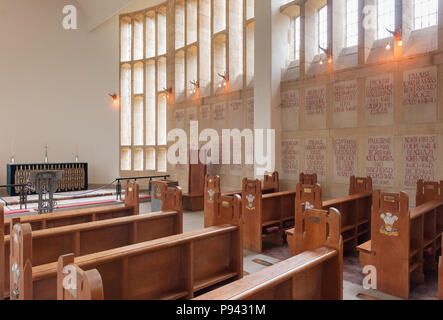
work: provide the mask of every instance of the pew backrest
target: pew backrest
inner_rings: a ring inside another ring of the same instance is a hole
[[[128,182],[126,187],[125,200],[125,205],[113,205],[107,206],[73,210],[37,215],[25,216],[21,217],[21,223],[30,223],[33,230],[38,230],[83,223],[120,217],[139,214],[139,185],[135,182]],[[4,222],[4,231],[5,235],[9,234],[11,218],[7,218]]]
[[[299,183],[309,185],[314,185],[318,183],[318,178],[316,173],[310,174],[300,173],[299,182]]]
[[[263,189],[267,190],[271,190],[274,192],[278,192],[279,190],[279,176],[278,172],[272,172],[274,173],[264,175],[263,185]]]
[[[426,182],[422,180],[418,180],[417,182],[416,199],[416,206],[418,206],[430,201],[437,200],[443,201],[443,181],[437,182],[432,182],[428,181]]]
[[[204,164],[202,164],[199,159],[199,164],[190,164],[189,166],[188,183],[188,194],[202,194],[204,191],[204,186],[202,183],[205,179],[206,174],[207,170],[207,166]]]
[[[112,300],[157,299],[161,298],[166,299],[192,298],[196,292],[203,290],[227,280],[235,280],[241,278],[243,274],[243,251],[241,247],[240,227],[225,225],[140,243],[75,258],[74,262],[80,269],[85,270],[97,269],[102,277],[104,293],[104,298]],[[33,267],[30,272],[19,278],[20,285],[27,290],[32,289],[31,293],[27,292],[20,295],[20,298],[53,300],[57,298],[57,262],[49,264]],[[19,247],[24,247],[33,240],[29,238],[18,243]],[[25,256],[26,261],[31,260]]]
[[[288,300],[302,299],[306,300],[315,299],[342,299],[343,295],[343,243],[340,233],[340,215],[334,208],[328,211],[308,209],[304,212],[306,219],[305,234],[302,239],[305,248],[311,248],[294,257],[264,269],[237,281],[198,297],[197,300]]]
[[[101,276],[97,269],[85,271],[74,264],[74,254],[59,256],[57,268],[57,300],[104,300],[103,289],[103,284]]]
[[[318,209],[322,209],[322,191],[320,185],[316,184],[312,185],[303,184],[299,182],[296,187],[296,198],[295,205],[297,210],[302,203],[309,203],[308,207],[312,206],[313,208]]]
[[[371,177],[359,177],[351,176],[350,179],[349,195],[353,195],[355,194],[373,192],[372,179]]]

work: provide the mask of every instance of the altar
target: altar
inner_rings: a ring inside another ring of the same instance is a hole
[[[28,184],[31,172],[36,171],[62,171],[62,176],[60,180],[57,184],[57,188],[56,192],[63,192],[87,190],[88,188],[88,163],[51,163],[29,164],[17,164],[7,164],[7,185],[22,184]],[[20,193],[20,187],[14,188],[11,187],[7,189],[7,193],[11,196],[18,196]],[[36,186],[31,183],[30,184],[30,193],[34,193],[31,190],[35,190]]]

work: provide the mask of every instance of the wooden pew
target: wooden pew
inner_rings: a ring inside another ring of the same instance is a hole
[[[439,259],[439,274],[438,278],[439,284],[438,283],[439,293],[439,299],[442,300],[443,300],[443,252]],[[441,247],[443,251],[443,234],[442,236],[442,240]]]
[[[302,203],[308,202],[313,208],[327,210],[330,208],[336,208],[340,212],[342,225],[341,230],[344,242],[345,250],[355,250],[357,245],[367,240],[370,234],[371,218],[372,186],[372,180],[370,177],[364,178],[357,178],[353,176],[350,179],[349,196],[338,198],[321,202],[321,188],[318,184],[312,185],[304,185],[299,183],[296,188],[297,194],[295,204],[296,217]],[[299,246],[293,236],[294,229],[286,230],[287,241],[291,251],[291,255],[295,255],[301,252]],[[300,219],[295,218],[295,228],[299,227]]]
[[[5,259],[4,238],[4,205],[0,203],[0,300],[4,299],[5,297],[5,293],[7,292],[5,288],[5,277],[4,279],[5,271]]]
[[[73,252],[77,256],[84,255],[156,239],[182,233],[182,194],[180,188],[171,188],[165,194],[162,211],[161,212],[111,219],[42,230],[32,231],[32,254],[30,260],[33,267],[57,261],[59,256]],[[9,263],[10,245],[10,235],[5,237],[5,269],[1,279],[10,279],[9,271],[13,265]],[[14,219],[11,228],[20,223],[20,219]],[[5,290],[9,289],[8,285]]]
[[[425,182],[422,180],[418,180],[417,182],[416,199],[416,206],[418,206],[430,201],[437,200],[442,200],[443,202],[443,181],[437,182]]]
[[[200,211],[204,209],[204,183],[207,170],[207,166],[199,162],[198,164],[189,164],[188,183],[188,193],[183,195],[183,206],[184,210],[191,211]]]
[[[409,199],[407,194],[403,192],[399,194],[383,193],[375,191],[373,197],[373,201],[371,229],[371,240],[359,246],[360,260],[363,266],[372,265],[376,267],[377,273],[377,289],[402,298],[407,299],[409,295],[411,284],[420,284],[424,282],[424,269],[431,268],[435,270],[437,263],[437,251],[441,246],[441,235],[443,231],[443,200],[431,200],[409,210]]]
[[[104,300],[103,289],[103,284],[101,276],[97,269],[85,271],[74,264],[74,257],[73,253],[68,255],[60,256],[58,260],[57,273],[57,300]],[[71,281],[66,281],[68,277],[72,277]]]
[[[31,224],[33,230],[39,230],[88,222],[139,214],[139,185],[135,182],[128,182],[125,195],[125,204],[114,205],[81,209],[36,215],[26,216],[21,217],[21,222]],[[4,222],[4,234],[8,236],[10,229],[10,224],[11,218],[6,218]]]
[[[293,227],[294,219],[294,206],[296,191],[289,191],[266,194],[262,194],[261,184],[261,180],[250,180],[244,177],[242,185],[242,218],[244,222],[243,231],[245,248],[258,252],[262,252],[262,243],[264,239],[271,240],[274,244],[283,245],[283,239],[284,231]]]
[[[229,192],[221,192],[220,177],[218,176],[205,176],[204,193],[204,219],[205,227],[208,227],[218,225],[216,222],[216,217],[218,214],[217,210],[220,196],[227,196],[240,195],[241,197],[242,190],[233,191]],[[262,194],[266,194],[270,193],[279,192],[279,176],[278,172],[275,172],[271,174],[265,174],[264,176],[262,188]]]
[[[78,257],[72,262],[84,271],[97,269],[101,276],[103,284],[104,299],[108,300],[169,299],[193,298],[198,292],[226,282],[236,280],[243,276],[243,251],[241,247],[240,227],[231,225],[225,225],[205,229],[184,234],[172,236]],[[15,224],[13,232],[18,241],[13,244],[13,260],[20,272],[20,276],[13,288],[17,288],[16,294],[10,297],[19,299],[52,300],[57,299],[57,276],[58,262],[32,267],[31,261],[32,247],[31,232],[29,224]]]
[[[343,244],[340,233],[340,213],[334,209],[327,211],[312,209],[305,209],[303,204],[302,216],[305,222],[305,229],[295,233],[303,242],[304,251],[300,254],[222,287],[214,290],[197,298],[197,300],[308,300],[319,299],[324,300],[343,299]]]

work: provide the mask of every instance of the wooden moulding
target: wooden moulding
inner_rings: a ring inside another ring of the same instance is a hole
[[[34,231],[37,230],[45,229],[62,226],[101,220],[119,217],[139,214],[139,185],[135,182],[128,182],[126,188],[125,201],[125,205],[115,205],[82,209],[51,213],[39,215],[34,215],[21,217],[21,223],[30,223]],[[4,234],[8,236],[10,229],[10,223],[11,219],[7,218],[4,222]]]
[[[243,273],[242,266],[243,254],[241,246],[239,230],[237,226],[225,225],[159,239],[75,258],[72,264],[84,271],[96,269],[101,276],[103,287],[103,296],[105,300],[170,299],[190,299],[199,291],[225,281],[241,279]],[[33,268],[33,299],[55,299],[57,295],[56,287],[60,288],[64,277],[60,275],[60,264],[54,263]]]
[[[317,299],[330,300],[343,298],[343,244],[340,232],[340,213],[333,208],[328,211],[312,209],[307,209],[303,211],[306,219],[305,229],[297,234],[302,240],[304,250],[301,254],[257,272],[242,279],[210,292],[197,298],[199,300],[308,300]]]
[[[29,224],[20,224],[20,219],[14,219],[12,224],[23,230],[25,226],[29,226],[30,235],[29,240],[32,254],[27,258],[35,270],[40,266],[47,266],[55,263],[59,256],[71,252],[77,256],[86,255],[139,243],[182,233],[181,188],[171,188],[165,194],[165,200],[163,204],[164,211],[155,213],[131,216],[60,227],[43,230],[32,231]],[[11,260],[10,265],[20,264],[12,252],[15,240],[13,236],[5,238],[7,253],[11,242]],[[6,278],[14,279],[12,273],[9,277],[9,272],[5,272]],[[22,280],[32,282],[32,277]],[[6,271],[13,270],[9,267]],[[28,246],[24,242],[23,247]],[[10,297],[14,299],[12,292]]]

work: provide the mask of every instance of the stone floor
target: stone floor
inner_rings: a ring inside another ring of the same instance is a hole
[[[364,290],[362,286],[363,277],[357,254],[348,254],[344,257],[343,284],[343,296],[345,300],[399,300],[399,298],[386,294],[376,290]],[[273,264],[277,263],[290,257],[289,249],[287,245],[277,247],[265,243],[263,255],[245,249],[244,256],[244,267],[245,275],[259,271]],[[426,274],[426,281],[424,284],[412,289],[410,299],[415,300],[436,300],[438,290],[437,285],[437,273]],[[203,212],[184,212],[184,232],[187,232],[203,228],[204,222]],[[150,203],[143,203],[141,206],[141,212],[150,212]]]

